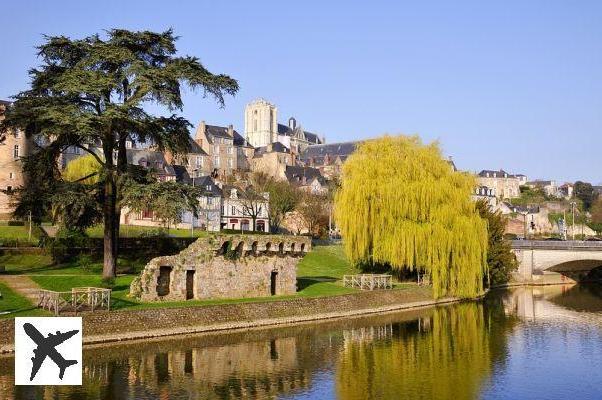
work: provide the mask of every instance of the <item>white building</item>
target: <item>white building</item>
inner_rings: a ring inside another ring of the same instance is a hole
[[[228,229],[246,231],[252,231],[269,232],[269,194],[265,193],[257,194],[250,189],[244,190],[240,188],[232,186],[223,186],[222,191],[221,220],[221,229]],[[255,219],[255,227],[253,227],[253,219]]]

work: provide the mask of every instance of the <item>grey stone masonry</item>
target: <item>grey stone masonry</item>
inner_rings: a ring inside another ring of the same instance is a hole
[[[130,287],[130,295],[144,301],[239,298],[294,294],[296,290],[296,267],[300,258],[310,250],[311,244],[310,238],[302,236],[268,235],[216,235],[200,238],[177,255],[157,257],[149,262],[139,276],[135,278]]]

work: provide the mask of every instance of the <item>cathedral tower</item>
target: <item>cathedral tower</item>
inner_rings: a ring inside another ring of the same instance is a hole
[[[277,107],[263,99],[259,99],[247,104],[245,111],[245,136],[248,142],[254,147],[263,147],[278,140],[277,113]]]

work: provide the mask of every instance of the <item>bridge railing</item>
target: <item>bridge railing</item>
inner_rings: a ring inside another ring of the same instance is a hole
[[[579,249],[583,250],[587,249],[596,250],[602,250],[602,241],[560,241],[530,240],[512,240],[512,249],[549,249],[564,250]]]

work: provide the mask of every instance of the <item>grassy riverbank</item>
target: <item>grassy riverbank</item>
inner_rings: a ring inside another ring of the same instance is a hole
[[[217,300],[197,300],[170,302],[141,302],[128,297],[130,283],[142,269],[148,260],[133,257],[125,254],[119,259],[118,266],[119,275],[110,286],[112,290],[112,310],[151,309],[167,307],[198,306],[260,302],[268,302],[289,299],[331,296],[354,293],[358,290],[344,287],[341,282],[343,275],[359,273],[345,257],[341,246],[317,246],[299,262],[297,276],[298,291],[295,295],[253,298]],[[42,288],[57,291],[69,291],[72,287],[93,286],[106,286],[101,277],[102,267],[102,259],[92,259],[88,256],[81,256],[68,263],[54,266],[49,256],[25,254],[26,255],[0,255],[0,265],[4,265],[9,275],[25,275]],[[13,302],[21,296],[13,292],[9,301],[0,300],[0,311],[14,309]],[[395,289],[407,289],[413,286],[398,284]],[[32,307],[28,300],[21,297],[19,301]],[[14,317],[13,313],[3,317]]]

